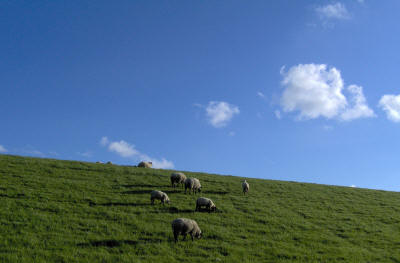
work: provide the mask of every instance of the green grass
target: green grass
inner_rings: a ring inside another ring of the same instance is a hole
[[[185,175],[199,178],[203,187],[202,195],[185,195],[182,187],[175,190],[170,187],[169,175],[171,171],[89,163],[0,155],[0,262],[230,262],[400,262],[400,193],[343,187],[256,179],[248,179],[250,190],[248,197],[241,194],[241,182],[244,178],[189,172]],[[195,219],[204,233],[204,238],[193,242],[189,238],[174,245],[170,221],[179,217]],[[195,213],[195,199],[200,196],[210,197],[220,209],[218,213]],[[167,192],[171,200],[171,205],[150,205],[150,191],[155,189]]]

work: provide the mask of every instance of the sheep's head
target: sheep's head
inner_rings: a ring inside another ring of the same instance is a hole
[[[202,187],[198,188],[198,192],[201,192],[201,188]]]
[[[202,237],[202,232],[200,231],[196,233],[195,237],[199,239],[203,238]]]
[[[214,213],[217,209],[215,205],[211,207],[211,211],[214,211]]]

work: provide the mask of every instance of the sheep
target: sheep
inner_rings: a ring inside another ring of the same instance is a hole
[[[147,168],[152,168],[152,162],[145,162],[143,161],[139,163],[138,166],[138,167]]]
[[[188,233],[189,234],[194,242],[194,237],[195,237],[199,239],[202,237],[202,232],[199,227],[196,221],[190,219],[182,218],[178,218],[172,221],[172,229],[174,237],[175,243],[178,241],[178,237],[179,235],[183,235],[184,236],[183,240],[185,240]]]
[[[169,204],[170,202],[170,200],[167,194],[163,192],[156,190],[155,190],[151,192],[151,203],[153,206],[155,199],[160,200],[163,205],[164,205],[165,202]]]
[[[184,183],[186,179],[186,178],[185,174],[180,172],[176,172],[178,173],[172,173],[171,176],[171,183],[172,187],[176,187],[176,183],[177,185],[181,184],[183,188],[184,184]]]
[[[218,210],[217,209],[215,205],[212,200],[204,197],[201,197],[197,199],[196,203],[196,207],[195,211],[200,211],[201,207],[205,206],[208,211],[209,212]]]
[[[194,192],[192,193],[201,192],[201,187],[202,187],[199,180],[196,178],[187,178],[185,181],[185,193],[186,195],[186,190],[189,189],[189,195],[191,190],[192,191]]]
[[[106,164],[110,165],[114,164],[110,161],[109,160]]]
[[[249,185],[247,181],[245,179],[244,182],[243,181],[242,186],[243,194],[246,194],[249,190]]]

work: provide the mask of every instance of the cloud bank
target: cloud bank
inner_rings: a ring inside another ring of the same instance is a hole
[[[369,108],[363,93],[362,87],[354,85],[348,86],[346,90],[350,99],[350,104],[343,93],[344,87],[344,82],[341,76],[340,71],[333,67],[329,68],[324,64],[300,64],[290,68],[287,72],[281,71],[283,76],[282,85],[284,89],[280,102],[284,112],[290,112],[299,111],[297,118],[301,120],[322,117],[329,119],[335,118],[346,121],[362,118],[374,117],[375,115],[372,109]]]
[[[5,153],[9,151],[4,147],[5,146],[0,145],[0,153]]]
[[[105,136],[101,138],[100,143],[103,147],[107,147],[109,151],[117,154],[122,157],[126,158],[130,158],[139,161],[150,161],[153,163],[153,167],[156,168],[166,169],[170,169],[174,168],[174,163],[165,159],[166,158],[156,159],[151,157],[146,154],[142,153],[136,149],[134,145],[127,142],[123,140],[117,141],[111,141]]]

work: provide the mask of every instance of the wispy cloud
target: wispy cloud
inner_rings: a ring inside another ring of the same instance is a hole
[[[9,151],[2,145],[0,145],[0,153],[5,153]]]
[[[300,64],[291,68],[286,72],[282,72],[283,78],[282,85],[284,89],[281,99],[281,104],[284,112],[291,112],[298,111],[299,115],[296,117],[300,120],[322,117],[329,119],[335,118],[341,120],[348,121],[360,118],[375,117],[373,110],[368,107],[366,100],[363,94],[362,87],[354,85],[348,86],[347,91],[350,99],[349,103],[343,92],[344,88],[344,83],[339,70],[333,67],[329,68],[324,64]]]
[[[379,102],[379,107],[383,109],[386,113],[387,118],[392,121],[395,122],[400,122],[400,95],[385,95],[383,96],[382,96]]]
[[[150,161],[153,163],[153,167],[155,168],[170,169],[174,168],[173,162],[169,161],[164,158],[159,159],[153,158],[137,150],[134,145],[127,142],[123,140],[117,141],[111,141],[105,136],[100,139],[100,144],[105,147],[111,152],[115,153],[122,157],[126,158],[130,158],[136,161]]]
[[[238,107],[222,101],[211,101],[206,108],[206,113],[210,124],[216,128],[220,128],[226,126],[232,118],[236,115],[240,113],[240,111]]]
[[[257,92],[257,96],[259,96],[261,98],[265,98],[265,95],[261,92]]]
[[[77,154],[84,157],[89,158],[93,156],[93,153],[91,151],[88,151],[84,152],[77,152]]]
[[[233,131],[231,131],[227,134],[232,137],[233,135],[234,137],[236,133]]]
[[[274,114],[277,119],[281,119],[281,112],[279,110],[275,110],[274,113]]]
[[[324,20],[329,19],[349,19],[350,15],[347,9],[343,3],[337,2],[337,3],[325,5],[326,6],[320,6],[315,9],[316,13],[318,14],[320,18]]]

